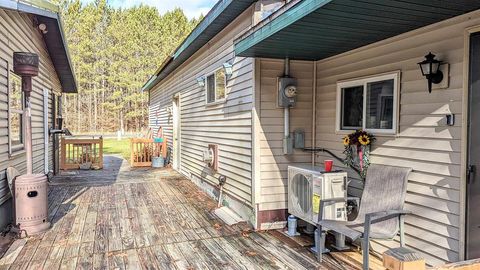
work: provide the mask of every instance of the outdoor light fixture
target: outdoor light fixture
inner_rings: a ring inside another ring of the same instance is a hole
[[[200,87],[204,87],[205,85],[205,77],[203,76],[201,76],[197,78],[197,82]]]
[[[47,26],[44,24],[42,23],[38,25],[39,30],[44,34],[48,33]]]
[[[424,75],[428,81],[428,89],[430,94],[432,90],[432,83],[437,84],[439,84],[443,79],[443,74],[440,70],[440,65],[444,64],[440,61],[435,59],[435,55],[430,52],[429,54],[425,56],[425,60],[421,62],[417,63],[420,67],[423,77]]]
[[[224,72],[225,70],[225,75],[228,77],[232,75],[233,73],[233,65],[231,63],[227,62],[223,64]]]

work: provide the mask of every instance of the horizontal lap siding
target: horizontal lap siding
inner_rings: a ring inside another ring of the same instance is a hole
[[[460,217],[461,208],[460,201],[461,173],[462,115],[464,32],[465,28],[480,23],[480,19],[469,20],[467,15],[422,30],[396,37],[362,49],[319,62],[317,66],[317,147],[328,148],[338,155],[342,155],[343,147],[341,141],[343,135],[335,134],[336,81],[400,70],[401,74],[399,131],[397,136],[379,136],[372,150],[372,163],[412,167],[413,171],[410,176],[405,208],[414,212],[406,218],[406,242],[408,246],[423,254],[430,264],[440,264],[446,261],[458,261],[461,247],[460,227],[463,226]],[[421,74],[417,64],[430,51],[437,54],[438,58],[450,64],[449,85],[448,89],[438,89],[429,94],[427,90],[427,82]],[[349,192],[353,195],[360,196],[363,183],[356,178],[351,183]],[[456,113],[456,125],[447,127],[444,117],[447,112]],[[399,244],[385,241],[374,245],[381,252],[387,247],[397,246]],[[324,156],[317,160],[319,164],[330,156]]]
[[[8,91],[7,84],[7,71],[3,60],[8,61],[9,69],[13,69],[13,52],[18,51],[25,51],[37,53],[40,57],[40,71],[38,77],[33,78],[33,91],[31,95],[32,111],[33,147],[33,167],[35,172],[44,173],[44,148],[43,89],[51,89],[57,92],[61,92],[60,84],[40,33],[32,26],[32,18],[25,14],[21,14],[17,12],[0,9],[0,57],[2,62],[0,65],[0,205],[9,199],[10,195],[7,184],[5,173],[6,168],[12,166],[24,173],[26,169],[25,154],[19,154],[10,158],[8,155],[8,138],[7,95]],[[52,123],[51,114],[51,102],[49,102],[49,123]],[[7,222],[0,216],[0,226],[4,226]],[[52,161],[50,160],[48,165],[52,166]],[[50,99],[53,93],[50,92]]]
[[[259,211],[282,209],[287,209],[287,166],[296,163],[311,163],[311,154],[296,149],[293,155],[283,155],[284,113],[283,108],[277,108],[277,78],[283,76],[284,70],[284,60],[260,59],[260,66],[260,173],[261,178],[260,191],[260,202]],[[290,66],[291,77],[297,78],[298,82],[298,94],[296,106],[290,109],[290,133],[299,128],[305,129],[306,137],[305,146],[311,146],[312,128],[313,72],[313,62],[303,61],[291,61]]]
[[[250,27],[251,21],[251,8],[239,17],[162,82],[153,88],[150,94],[150,125],[155,131],[161,126],[164,130],[165,135],[172,143],[173,119],[167,113],[167,107],[172,106],[172,99],[174,94],[179,93],[180,100],[181,150],[180,162],[181,172],[187,175],[193,175],[213,185],[218,185],[218,174],[212,175],[203,161],[203,151],[207,149],[208,144],[217,144],[219,148],[219,174],[227,176],[227,182],[224,188],[227,194],[250,206],[252,198],[252,130],[253,78],[253,60],[248,58],[234,57],[233,46],[233,40]],[[228,79],[226,99],[224,103],[206,106],[205,89],[197,85],[197,78],[222,67],[225,62],[233,62],[233,75]]]

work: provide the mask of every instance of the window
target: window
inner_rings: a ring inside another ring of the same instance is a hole
[[[337,131],[363,129],[373,132],[380,133],[396,133],[397,117],[398,73],[394,73],[356,80],[341,82],[337,83]]]
[[[12,72],[10,72],[9,76],[8,109],[9,121],[8,125],[9,129],[9,154],[17,150],[23,149],[24,137],[23,111],[24,107],[24,96],[21,87],[21,78]]]
[[[205,85],[206,89],[206,100],[207,104],[216,102],[221,101],[225,99],[226,85],[226,78],[224,68],[221,68],[206,77],[206,81]]]

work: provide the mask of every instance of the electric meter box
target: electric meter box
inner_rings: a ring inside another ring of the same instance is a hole
[[[296,103],[297,97],[297,80],[296,78],[286,77],[281,77],[279,78],[278,79],[278,107],[284,108],[287,107],[294,107]]]

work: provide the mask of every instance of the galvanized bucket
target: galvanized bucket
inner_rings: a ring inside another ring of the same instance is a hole
[[[152,167],[155,168],[160,168],[164,167],[164,158],[162,157],[152,157]]]

